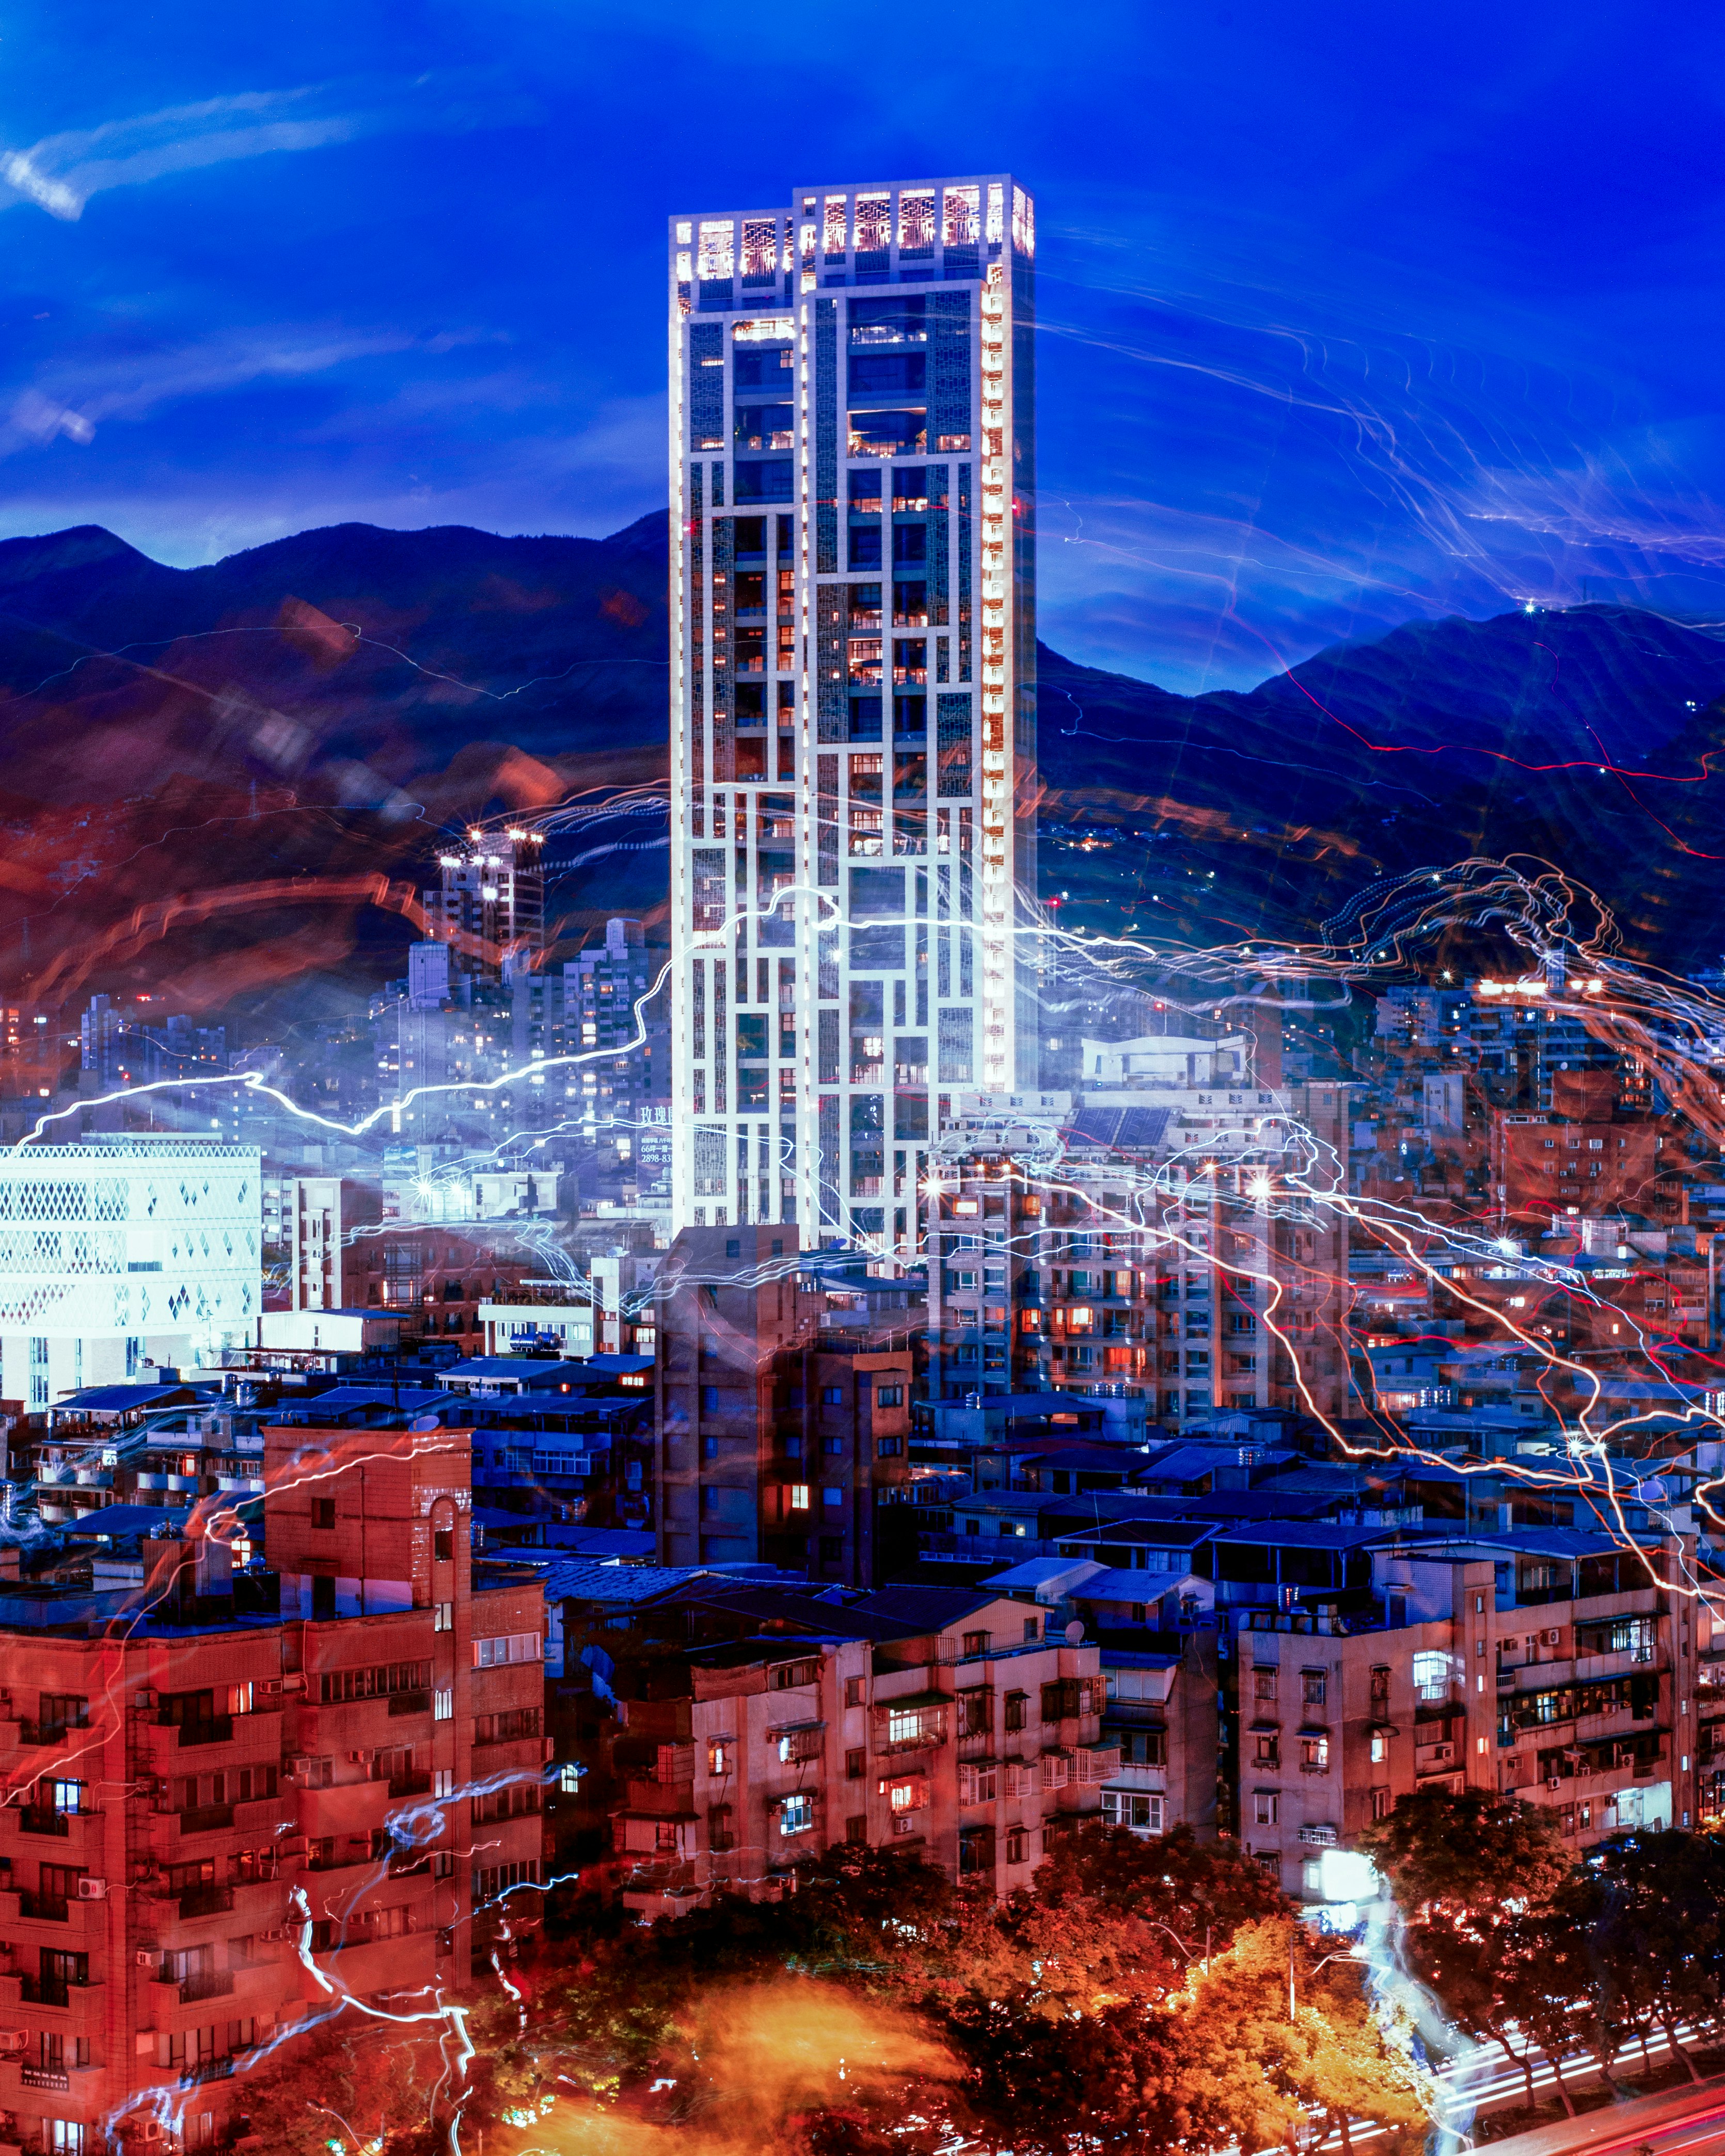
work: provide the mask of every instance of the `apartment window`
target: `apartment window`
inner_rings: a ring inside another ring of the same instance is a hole
[[[1449,1662],[1447,1655],[1440,1650],[1420,1650],[1412,1657],[1412,1674],[1417,1697],[1423,1702],[1441,1702],[1447,1695],[1449,1686]]]
[[[1390,1671],[1387,1666],[1373,1666],[1370,1672],[1370,1700],[1374,1707],[1387,1705],[1389,1698]]]
[[[875,1399],[877,1406],[884,1408],[896,1408],[902,1404],[903,1396],[902,1386],[896,1384],[883,1385],[876,1389]]]
[[[971,1631],[963,1635],[963,1653],[965,1658],[972,1658],[985,1655],[988,1648],[990,1635],[987,1631]]]
[[[436,1800],[447,1800],[453,1799],[454,1792],[454,1778],[453,1769],[445,1768],[433,1770],[431,1794]]]
[[[713,1851],[721,1853],[733,1850],[736,1845],[732,1807],[728,1804],[721,1804],[710,1808],[708,1815],[710,1847]]]
[[[1302,1702],[1307,1706],[1323,1706],[1327,1701],[1327,1676],[1326,1672],[1321,1670],[1306,1669],[1301,1673]]]
[[[787,1838],[812,1830],[815,1824],[814,1796],[809,1794],[796,1794],[783,1799],[779,1810],[779,1826],[781,1835]]]
[[[962,1738],[987,1735],[992,1727],[993,1695],[987,1687],[976,1687],[962,1691],[958,1696],[957,1734]]]
[[[845,1774],[847,1779],[858,1780],[864,1779],[866,1774],[866,1753],[865,1749],[853,1748],[845,1753]]]
[[[1279,1793],[1272,1790],[1259,1790],[1253,1793],[1253,1822],[1259,1825],[1276,1825],[1279,1821]]]
[[[710,1776],[726,1777],[735,1770],[735,1748],[733,1740],[727,1737],[713,1740],[708,1746],[707,1767]]]
[[[774,1690],[793,1689],[814,1684],[818,1678],[819,1664],[814,1660],[804,1660],[774,1666],[769,1672],[770,1687]]]
[[[1279,1733],[1275,1732],[1260,1732],[1255,1735],[1255,1763],[1261,1767],[1274,1767],[1279,1764]]]
[[[433,1691],[433,1712],[434,1720],[453,1719],[453,1690],[449,1688],[439,1688]]]
[[[843,1391],[840,1386],[828,1386],[821,1389],[820,1398],[821,1404],[835,1406],[842,1404]]]
[[[938,1714],[916,1709],[898,1708],[890,1711],[887,1719],[887,1742],[891,1748],[912,1748],[929,1740],[938,1724]]]
[[[1370,1734],[1370,1759],[1372,1763],[1379,1764],[1386,1763],[1389,1756],[1389,1745],[1388,1732],[1374,1729]]]
[[[1259,1701],[1275,1702],[1277,1696],[1277,1684],[1278,1671],[1274,1667],[1258,1666],[1254,1669],[1254,1697]]]
[[[1104,1825],[1124,1828],[1135,1832],[1160,1834],[1164,1830],[1165,1798],[1159,1794],[1105,1789],[1101,1795],[1101,1816]]]
[[[1014,1691],[1005,1693],[1004,1705],[1004,1727],[1008,1732],[1022,1732],[1027,1725],[1028,1694],[1022,1691]]]
[[[1311,1734],[1300,1738],[1301,1770],[1310,1772],[1327,1772],[1329,1763],[1330,1742],[1327,1734]]]
[[[1022,1826],[1009,1829],[1004,1839],[1004,1858],[1009,1866],[1021,1864],[1029,1861],[1030,1855],[1030,1834]]]
[[[311,1502],[311,1522],[313,1528],[320,1530],[332,1530],[336,1524],[336,1504],[333,1497],[314,1497]]]
[[[453,1529],[434,1530],[433,1560],[441,1563],[453,1562],[454,1554],[454,1537]]]
[[[1369,1791],[1370,1818],[1376,1822],[1388,1817],[1393,1807],[1393,1794],[1389,1788],[1377,1787]]]
[[[454,1603],[448,1601],[436,1603],[434,1606],[434,1629],[437,1633],[453,1630]]]
[[[865,1702],[865,1680],[861,1675],[846,1677],[845,1683],[845,1704],[846,1707],[861,1707]]]

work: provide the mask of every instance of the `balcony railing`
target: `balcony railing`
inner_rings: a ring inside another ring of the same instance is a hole
[[[234,1717],[226,1714],[172,1724],[162,1718],[162,1726],[178,1727],[177,1743],[182,1747],[203,1745],[230,1741],[234,1735]]]
[[[25,2065],[21,2068],[20,2079],[22,2086],[31,2088],[63,2092],[69,2090],[69,2076],[66,2071]]]
[[[230,2076],[235,2072],[235,2061],[232,2055],[203,2060],[182,2069],[179,2078],[182,2086],[194,2086],[203,2082]]]
[[[23,1891],[19,1895],[19,1917],[28,1920],[63,1922],[69,1921],[69,1904],[67,1897]]]
[[[429,1794],[432,1785],[432,1774],[428,1768],[395,1775],[388,1779],[388,1789],[390,1798],[400,1798]]]
[[[21,1978],[20,1998],[23,2004],[63,2007],[70,2005],[72,1994],[90,1989],[87,1984],[74,1984],[66,1979],[25,1975]]]
[[[23,1720],[18,1723],[18,1743],[23,1746],[35,1748],[52,1748],[64,1743],[71,1729],[87,1729],[87,1722],[74,1725],[60,1722],[43,1722]]]
[[[234,1820],[234,1805],[228,1804],[213,1804],[182,1811],[178,1815],[179,1830],[182,1834],[193,1834],[232,1826]]]
[[[34,1805],[23,1805],[18,1810],[20,1831],[28,1834],[65,1837],[69,1835],[69,1815],[50,1808]]]
[[[182,1921],[231,1911],[234,1906],[234,1893],[231,1887],[207,1881],[184,1890],[177,1897],[178,1912]]]
[[[235,1988],[234,1974],[228,1970],[202,1969],[182,1975],[162,1974],[153,1980],[162,1988],[176,1989],[181,2004],[187,2004],[232,1995]]]
[[[431,1711],[432,1697],[429,1689],[395,1692],[388,1696],[388,1713],[393,1717],[428,1713]]]

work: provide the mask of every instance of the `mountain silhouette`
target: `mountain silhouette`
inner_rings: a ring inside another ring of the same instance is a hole
[[[310,531],[190,570],[163,567],[96,526],[0,543],[0,802],[9,860],[0,882],[0,978],[13,994],[170,981],[186,1005],[290,991],[305,969],[350,982],[397,968],[413,922],[401,909],[448,830],[485,813],[540,808],[578,791],[663,790],[667,764],[667,521],[657,511],[605,539],[498,536],[458,526],[398,532],[354,523]],[[1703,629],[1621,607],[1412,623],[1376,641],[1337,645],[1249,690],[1184,697],[1040,650],[1039,716],[1043,886],[1071,918],[1102,927],[1155,921],[1170,942],[1313,937],[1318,926],[1377,879],[1478,855],[1537,856],[1589,885],[1613,910],[1632,952],[1671,964],[1712,961],[1722,940],[1711,901],[1725,808],[1711,757],[1721,742],[1725,640]],[[557,913],[572,942],[619,906],[663,921],[668,859],[660,824],[639,814],[588,845],[578,833],[553,842]],[[385,902],[351,887],[369,874],[390,884]]]

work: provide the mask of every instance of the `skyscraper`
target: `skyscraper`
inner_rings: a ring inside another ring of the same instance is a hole
[[[670,225],[674,1029],[676,1219],[685,1225],[796,1223],[803,1245],[855,1240],[902,1260],[916,1249],[919,1174],[953,1091],[1034,1083],[1038,1046],[1017,927],[1019,892],[1034,892],[1034,207],[1008,175],[958,179],[796,188],[788,208],[679,216]]]

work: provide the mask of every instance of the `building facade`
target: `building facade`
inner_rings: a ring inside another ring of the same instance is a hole
[[[84,1386],[139,1378],[151,1367],[218,1363],[222,1347],[247,1340],[262,1306],[260,1159],[259,1148],[222,1142],[137,1135],[9,1152],[0,1163],[0,1395],[37,1413]]]
[[[670,226],[673,844],[675,1214],[679,1224],[798,1224],[807,1240],[858,1241],[889,1257],[916,1249],[917,1181],[947,1087],[1034,1082],[1037,1041],[1016,935],[1019,892],[1034,893],[1034,207],[1024,190],[999,177],[795,189],[789,207],[676,217]]]
[[[906,1483],[913,1361],[907,1328],[883,1338],[867,1328],[822,1327],[828,1300],[799,1270],[797,1229],[685,1229],[669,1252],[658,1283],[655,1399],[660,1558],[667,1564],[766,1562],[839,1584],[867,1586],[874,1583],[879,1506]]]
[[[542,1594],[536,1579],[496,1567],[474,1578],[467,1531],[470,1500],[465,1432],[270,1431],[266,1533],[282,1581],[280,1612],[262,1607],[213,1537],[146,1539],[143,1594],[17,1584],[0,1590],[7,1686],[0,1714],[0,2139],[22,2148],[81,2156],[114,2128],[196,2148],[227,2139],[244,2097],[235,2073],[334,1996],[425,1998],[469,1979],[475,1907],[537,1881],[543,1774]]]
[[[796,1868],[839,1842],[903,1849],[1003,1897],[1028,1885],[1059,1828],[1099,1816],[1101,1786],[1119,1765],[1119,1747],[1101,1732],[1104,1689],[1096,1645],[1044,1638],[1040,1614],[1005,1596],[897,1588],[831,1610],[830,1630],[801,1638],[749,1639],[691,1648],[653,1699],[631,1700],[617,1768],[624,1787],[612,1821],[627,1906],[646,1917],[685,1908],[719,1888],[758,1898],[792,1885]]]

